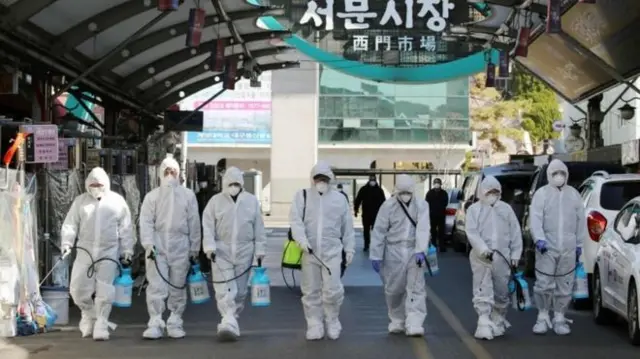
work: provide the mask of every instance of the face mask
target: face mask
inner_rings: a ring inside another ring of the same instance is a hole
[[[371,186],[375,186],[376,185],[376,181],[369,181],[369,185]]]
[[[100,199],[103,196],[104,192],[104,188],[98,187],[89,187],[89,189],[88,191],[90,195],[96,199]]]
[[[315,186],[317,191],[320,193],[324,193],[326,192],[328,188],[328,184],[324,182],[317,182]]]
[[[239,186],[229,186],[227,189],[229,195],[234,196],[238,195],[241,189]]]
[[[199,185],[199,186],[201,189],[205,189],[207,186],[207,182],[201,182]]]
[[[488,204],[493,206],[498,200],[498,195],[492,194],[486,196],[486,201]]]
[[[557,174],[552,177],[552,185],[559,187],[563,186],[565,183],[565,176],[561,174]]]
[[[402,194],[401,196],[400,194],[400,198],[404,203],[408,203],[411,199],[413,197],[409,194]]]
[[[165,177],[161,180],[161,185],[166,186],[176,186],[178,183],[178,179],[170,175]]]
[[[437,183],[435,184],[434,185],[435,190],[436,189],[440,189],[441,188],[441,184]]]

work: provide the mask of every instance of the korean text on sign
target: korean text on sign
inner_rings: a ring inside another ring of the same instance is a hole
[[[315,0],[310,0],[307,4],[307,8],[299,23],[303,25],[312,22],[316,28],[320,28],[324,25],[325,30],[330,31],[334,29],[334,7],[338,1],[344,2],[344,12],[335,12],[335,16],[344,20],[344,29],[349,30],[358,30],[369,29],[372,24],[386,26],[391,20],[395,26],[403,26],[411,30],[414,26],[414,8],[419,9],[415,15],[421,19],[426,19],[426,28],[437,33],[445,30],[451,11],[455,9],[455,3],[451,0],[405,0],[406,10],[403,18],[396,8],[396,0],[388,0],[383,14],[379,16],[375,11],[371,11],[368,0],[326,0],[326,7],[321,8]]]

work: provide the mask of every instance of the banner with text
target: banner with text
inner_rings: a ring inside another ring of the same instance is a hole
[[[271,144],[271,72],[264,72],[260,77],[261,86],[254,88],[250,87],[250,80],[244,78],[237,82],[234,90],[228,90],[202,108],[204,117],[203,122],[203,132],[189,132],[187,136],[188,145],[194,146],[212,144]],[[180,106],[182,110],[192,110],[198,107],[222,88],[222,84],[217,84],[191,96],[181,101]]]

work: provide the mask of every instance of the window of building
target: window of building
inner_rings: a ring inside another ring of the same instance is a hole
[[[469,84],[467,78],[442,83],[417,85],[378,83],[349,76],[321,65],[319,107],[319,143],[345,142],[350,143],[379,143],[440,144],[444,143],[465,144],[470,140],[469,117]]]

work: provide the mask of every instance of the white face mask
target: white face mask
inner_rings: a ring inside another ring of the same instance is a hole
[[[315,184],[316,190],[320,193],[325,193],[328,189],[328,184],[325,182],[319,182]]]
[[[435,190],[436,189],[440,189],[441,188],[441,184],[437,183],[435,184],[434,185]]]
[[[88,191],[90,195],[96,199],[100,199],[104,194],[104,187],[89,187],[89,189]]]
[[[238,195],[238,192],[239,194],[241,188],[238,186],[229,186],[227,189],[229,195],[234,196]]]
[[[412,196],[413,195],[407,194],[403,194],[399,196],[401,197],[400,198],[402,202],[407,203],[411,200]]]
[[[565,176],[561,174],[557,174],[552,177],[552,181],[551,182],[553,186],[560,187],[564,185],[566,180]]]
[[[498,195],[492,194],[486,196],[486,201],[488,204],[493,206],[498,200],[499,199]]]
[[[199,186],[202,190],[203,189],[207,188],[207,182],[200,182]]]
[[[178,179],[170,175],[169,175],[161,179],[161,185],[166,186],[176,186],[178,183]]]
[[[369,181],[369,185],[371,186],[375,186],[376,185],[376,181]]]

